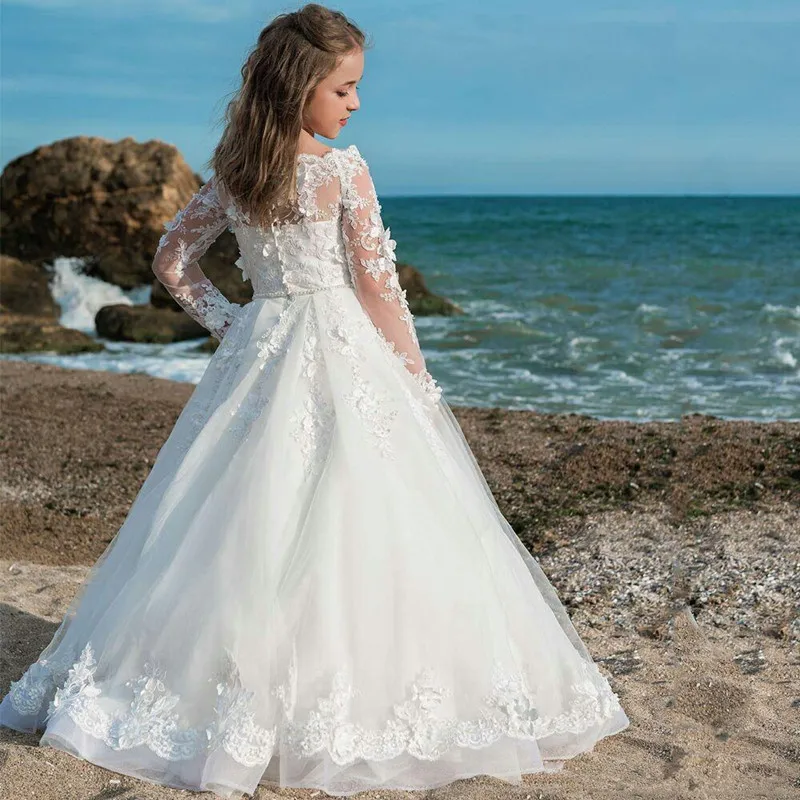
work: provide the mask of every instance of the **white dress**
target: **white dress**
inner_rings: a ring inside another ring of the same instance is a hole
[[[576,632],[548,579],[500,512],[462,432],[425,363],[395,266],[394,242],[383,225],[370,171],[355,145],[323,155],[298,155],[296,219],[269,226],[253,225],[213,177],[165,228],[152,268],[179,303],[221,340],[117,534],[92,568],[51,642],[0,702],[0,724],[22,731],[44,730],[40,742],[104,767],[152,782],[237,798],[263,784],[317,788],[339,797],[374,788],[427,789],[482,773],[519,784],[523,773],[552,770],[630,724],[625,712]],[[198,268],[197,259],[228,226],[238,238],[242,276],[253,283],[253,301],[241,306],[229,302]]]

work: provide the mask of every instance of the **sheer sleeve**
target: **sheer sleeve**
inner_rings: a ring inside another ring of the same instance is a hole
[[[346,162],[342,177],[342,228],[346,256],[350,273],[359,301],[383,340],[435,402],[442,392],[428,371],[419,343],[413,317],[406,299],[406,292],[400,285],[395,262],[395,241],[390,238],[390,229],[384,227],[381,215],[381,208],[368,166],[358,152]]]
[[[199,267],[198,260],[228,226],[228,220],[219,198],[214,177],[199,189],[186,206],[164,225],[165,231],[161,238],[152,263],[152,269],[157,278],[181,307],[194,319],[220,341],[242,305],[228,300]]]

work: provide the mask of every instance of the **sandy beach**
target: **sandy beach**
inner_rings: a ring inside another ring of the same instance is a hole
[[[800,578],[800,423],[731,422],[697,414],[673,423],[602,422],[586,416],[454,407],[455,413],[505,516],[553,582],[583,639],[610,680],[632,722],[629,728],[568,763],[560,774],[526,776],[521,787],[482,775],[425,793],[379,791],[357,795],[365,800],[434,799],[572,800],[793,798],[800,795],[800,622],[797,615]],[[0,656],[0,691],[3,695],[48,642],[82,579],[115,534],[194,386],[140,375],[118,375],[7,361],[0,363],[0,426],[2,526],[0,581],[3,644]],[[119,775],[38,744],[38,736],[1,729],[0,734],[0,797],[44,800],[214,797],[162,787]],[[262,788],[256,798],[322,798],[320,791]]]

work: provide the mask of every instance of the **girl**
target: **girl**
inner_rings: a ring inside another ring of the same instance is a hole
[[[342,14],[312,4],[276,18],[262,31],[242,70],[243,84],[227,110],[227,126],[212,158],[214,175],[167,226],[153,261],[154,272],[184,309],[221,341],[118,532],[93,568],[49,644],[0,703],[0,723],[22,731],[44,730],[40,742],[112,770],[161,784],[237,798],[269,783],[348,795],[366,789],[426,789],[482,773],[520,784],[523,774],[555,769],[630,722],[572,625],[552,586],[502,515],[455,418],[426,365],[395,266],[394,243],[384,225],[370,171],[358,147],[324,148],[315,136],[334,140],[360,106],[357,89],[364,70],[365,35]],[[253,286],[253,301],[242,306],[229,302],[199,269],[198,259],[226,227],[234,232],[242,254],[237,265]]]

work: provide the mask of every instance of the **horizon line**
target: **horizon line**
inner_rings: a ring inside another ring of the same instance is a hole
[[[666,198],[735,198],[750,199],[754,198],[771,199],[800,199],[800,192],[785,193],[765,192],[734,192],[730,193],[708,192],[693,192],[689,193],[669,192],[552,192],[548,193],[493,193],[405,194],[379,193],[382,198],[391,199],[422,199],[455,198],[552,198],[556,197],[573,198],[651,198],[655,199]]]

